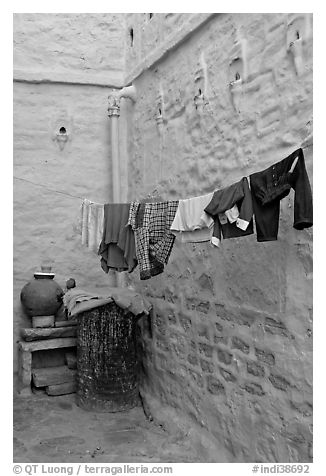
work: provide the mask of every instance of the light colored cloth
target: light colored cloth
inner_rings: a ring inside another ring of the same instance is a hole
[[[205,212],[204,209],[210,202],[213,196],[213,192],[208,194],[187,199],[179,200],[178,208],[170,229],[174,235],[180,237],[182,242],[197,242],[210,241],[213,233],[214,219]]]
[[[71,318],[82,312],[113,302],[119,307],[132,313],[136,316],[140,314],[144,314],[148,315],[153,305],[145,298],[138,293],[127,288],[108,288],[108,291],[105,296],[100,296],[95,293],[76,288],[73,288],[66,292],[63,298],[64,307],[68,310],[68,317]]]
[[[85,198],[82,203],[81,212],[81,221],[82,225],[81,230],[81,236],[82,244],[88,248],[98,254],[99,247],[102,240],[103,233],[104,217],[104,205],[97,203],[91,201]]]
[[[237,204],[235,204],[232,208],[226,211],[225,210],[225,214],[229,222],[232,223],[236,222],[239,216],[239,210]]]

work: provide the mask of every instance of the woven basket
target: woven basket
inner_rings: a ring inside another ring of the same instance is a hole
[[[139,405],[139,396],[138,383],[139,365],[136,348],[136,317],[131,313],[120,308],[114,303],[110,303],[103,306],[81,313],[78,318],[77,335],[77,404],[87,410],[103,412],[113,412],[124,411]]]

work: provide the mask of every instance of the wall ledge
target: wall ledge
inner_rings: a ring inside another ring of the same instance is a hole
[[[171,51],[177,47],[199,28],[219,13],[194,13],[189,19],[179,30],[170,34],[164,42],[164,43],[159,46],[143,60],[128,74],[126,76],[124,81],[125,85],[129,85],[146,70],[153,66],[160,61]]]
[[[53,83],[72,84],[93,86],[113,88],[119,89],[123,87],[123,73],[117,72],[118,73],[111,72],[107,74],[78,73],[49,71],[37,70],[33,71],[22,69],[15,69],[13,73],[13,82],[21,82],[37,84],[44,83]]]

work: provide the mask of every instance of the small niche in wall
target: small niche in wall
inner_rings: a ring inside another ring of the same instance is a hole
[[[130,46],[133,47],[134,39],[134,31],[132,27],[129,30]]]
[[[287,28],[287,51],[292,57],[293,65],[296,73],[299,77],[303,73],[304,69],[304,60],[305,62],[303,44],[309,37],[310,33],[309,18],[307,15],[301,14],[291,15],[289,17]]]
[[[242,80],[243,72],[243,63],[242,59],[238,57],[238,58],[233,59],[233,60],[230,65],[230,84],[232,84],[235,82]]]
[[[67,130],[66,126],[62,125],[62,123],[58,125],[53,135],[53,140],[55,140],[59,146],[60,150],[63,150],[66,144],[70,137],[70,135]]]
[[[148,13],[148,19],[149,21],[153,18],[154,14],[155,13]]]

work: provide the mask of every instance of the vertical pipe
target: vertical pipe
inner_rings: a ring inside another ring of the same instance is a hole
[[[111,141],[112,163],[112,176],[113,198],[113,203],[120,203],[120,175],[119,152],[119,127],[118,123],[120,115],[120,106],[117,100],[115,98],[112,104],[109,104],[108,113],[109,118],[110,116],[111,130]]]
[[[112,93],[109,97],[108,115],[110,119],[111,127],[111,142],[112,164],[112,177],[113,199],[113,203],[121,203],[122,199],[121,188],[121,179],[120,156],[119,151],[121,147],[119,143],[119,128],[120,106],[120,101],[122,97],[127,98],[134,102],[136,101],[136,90],[134,86],[128,86],[117,92]],[[114,274],[114,278],[115,286],[126,287],[126,277],[124,273],[119,273],[115,271]],[[123,135],[122,133],[122,139],[127,139]]]
[[[109,100],[108,115],[110,119],[111,141],[112,179],[113,199],[113,203],[120,203],[120,175],[119,152],[119,127],[118,123],[120,115],[120,109],[119,100],[113,96],[109,96]],[[115,271],[110,271],[113,279],[113,286],[118,286],[119,281],[118,277],[118,273]]]

